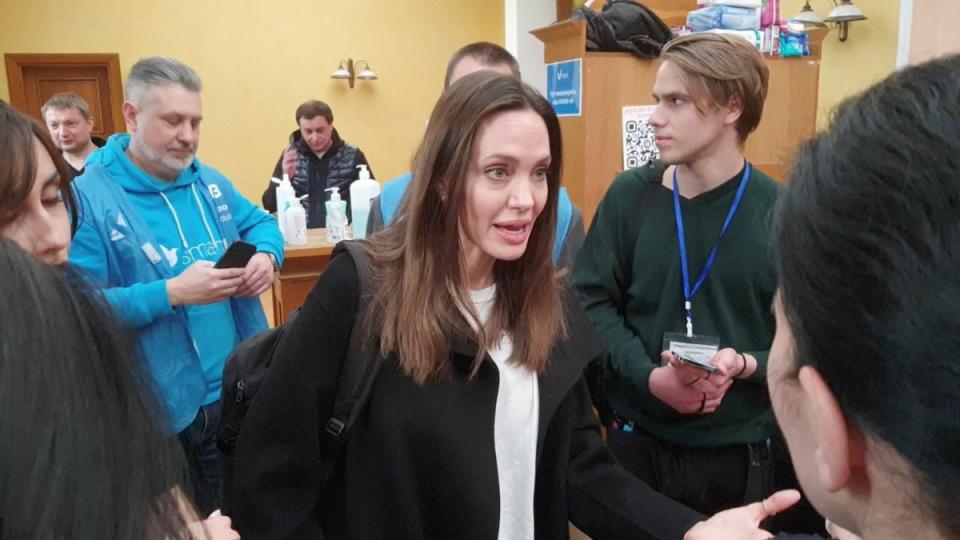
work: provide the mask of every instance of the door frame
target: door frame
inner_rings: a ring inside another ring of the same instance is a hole
[[[115,126],[121,127],[125,125],[122,111],[123,95],[119,56],[115,53],[83,53],[79,54],[57,53],[52,54],[32,53],[4,54],[10,95],[10,104],[14,107],[29,114],[26,110],[26,90],[23,73],[25,68],[36,67],[106,67],[110,107],[109,111]]]

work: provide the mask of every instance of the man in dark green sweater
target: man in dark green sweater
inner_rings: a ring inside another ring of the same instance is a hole
[[[600,378],[607,403],[608,444],[626,468],[667,495],[706,514],[759,499],[773,491],[774,469],[770,443],[777,433],[765,383],[767,357],[775,327],[770,308],[777,282],[769,248],[769,214],[778,194],[778,184],[744,160],[744,140],[759,124],[767,89],[768,70],[761,56],[743,40],[709,33],[680,37],[665,46],[653,93],[658,105],[651,118],[662,160],[622,173],[613,182],[598,209],[575,265],[573,278],[588,313],[608,349]],[[680,356],[698,359],[706,368],[681,362]],[[784,477],[793,476],[787,462]]]

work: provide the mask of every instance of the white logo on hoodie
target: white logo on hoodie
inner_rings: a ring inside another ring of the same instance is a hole
[[[161,250],[168,263],[171,268],[175,267],[178,261],[178,256],[177,254],[178,248],[169,249],[161,244]]]

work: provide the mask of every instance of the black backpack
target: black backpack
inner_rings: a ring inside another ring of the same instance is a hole
[[[582,6],[571,15],[571,19],[585,19],[587,27],[586,46],[587,51],[629,52],[643,59],[658,58],[661,49],[673,36],[672,32],[654,11],[633,0],[607,0],[600,13],[594,12],[590,7]]]
[[[233,470],[234,454],[244,418],[271,365],[277,346],[282,340],[286,327],[296,319],[299,309],[284,324],[257,334],[243,341],[228,357],[225,363],[221,401],[222,413],[217,436],[223,496],[221,507],[223,514],[229,515],[232,510]],[[351,333],[349,347],[340,371],[332,416],[327,420],[323,435],[327,441],[321,447],[325,453],[321,475],[324,481],[329,477],[351,428],[367,400],[380,364],[378,356],[366,350],[362,332],[358,331],[361,315],[370,301],[368,255],[360,241],[342,241],[335,248],[330,259],[345,253],[353,259],[360,285],[357,320]]]

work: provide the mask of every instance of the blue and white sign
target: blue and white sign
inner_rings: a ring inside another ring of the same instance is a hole
[[[581,59],[576,59],[547,64],[547,98],[558,116],[580,116],[582,99]]]

